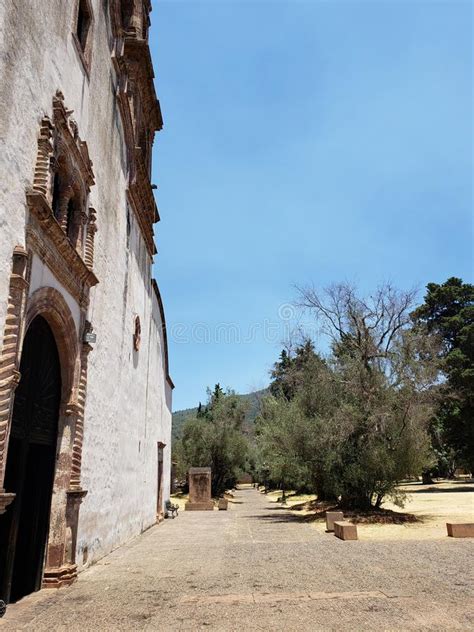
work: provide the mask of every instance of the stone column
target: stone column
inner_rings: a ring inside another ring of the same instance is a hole
[[[63,189],[59,194],[58,214],[56,218],[62,229],[66,234],[68,223],[68,205],[70,200],[73,195],[73,189],[71,185],[66,185]]]
[[[89,269],[93,269],[94,253],[94,249],[95,233],[97,232],[96,217],[96,212],[94,208],[90,207],[89,210],[89,218],[86,231],[85,246],[85,251],[84,260],[86,265]]]
[[[88,356],[93,347],[87,343],[82,343],[80,373],[77,395],[76,419],[72,452],[72,468],[70,482],[70,490],[76,491],[81,490],[81,478],[82,456],[84,425],[84,415],[87,385],[87,374]],[[87,320],[83,333],[88,333],[93,329]]]
[[[53,151],[52,140],[51,142],[53,126],[49,117],[45,116],[41,122],[40,132],[38,140],[38,145],[37,158],[35,168],[33,184],[33,188],[48,198],[50,194],[50,182],[51,166],[50,159]]]
[[[72,454],[69,459],[65,459],[65,463],[70,461],[70,474],[68,488],[65,492],[66,498],[65,511],[61,513],[56,534],[50,526],[50,540],[48,544],[47,564],[44,572],[43,583],[44,588],[55,588],[72,583],[77,576],[76,553],[76,548],[79,512],[81,502],[88,492],[81,487],[81,474],[85,402],[86,396],[88,355],[92,348],[89,344],[83,343],[81,349],[79,380],[75,400],[66,406],[65,413],[71,421],[68,425],[72,433]],[[85,333],[91,330],[90,324],[86,320]]]
[[[14,494],[7,493],[4,488],[4,483],[8,444],[15,391],[20,379],[20,374],[18,370],[21,341],[23,336],[24,316],[28,284],[27,277],[27,264],[28,256],[26,251],[20,246],[14,248],[12,272],[10,279],[7,313],[4,332],[3,345],[0,360],[0,514],[4,513],[7,507],[14,498]]]

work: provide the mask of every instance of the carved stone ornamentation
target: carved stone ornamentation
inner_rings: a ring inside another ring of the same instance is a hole
[[[63,94],[59,89],[53,99],[53,119],[46,116],[42,119],[38,141],[38,148],[33,187],[27,191],[27,200],[31,215],[27,230],[27,246],[37,253],[82,306],[87,307],[89,291],[98,281],[92,271],[94,234],[97,230],[97,213],[92,209],[86,212],[86,203],[94,177],[86,143],[79,136],[77,123],[70,117],[74,110],[66,108]]]
[[[2,354],[0,358],[0,514],[5,511],[15,495],[3,489],[9,435],[15,388],[19,380],[18,370],[21,353],[21,343],[28,325],[39,315],[46,319],[55,336],[61,367],[61,404],[58,423],[60,430],[57,437],[70,437],[70,441],[59,439],[51,514],[51,525],[46,553],[43,586],[57,586],[71,583],[77,575],[75,556],[79,507],[86,492],[81,486],[81,472],[85,403],[87,383],[87,356],[92,347],[81,342],[82,336],[61,293],[53,287],[41,287],[27,299],[29,263],[34,255],[49,268],[58,281],[78,303],[81,311],[81,321],[85,324],[90,290],[98,281],[92,270],[97,216],[95,210],[88,206],[88,197],[94,178],[86,144],[80,138],[77,123],[71,119],[72,111],[65,107],[63,94],[58,91],[53,99],[53,117],[43,117],[39,131],[37,156],[32,187],[27,192],[27,201],[30,213],[26,227],[26,250],[17,246],[14,253]]]
[[[153,66],[147,36],[151,3],[140,0],[111,0],[110,11],[112,28],[115,39],[112,57],[118,78],[116,95],[122,120],[126,147],[130,165],[127,197],[136,217],[146,244],[150,257],[157,253],[153,239],[153,224],[160,220],[152,190],[150,178],[151,168],[151,151],[154,133],[162,128],[163,123],[160,105],[155,93]]]
[[[14,497],[10,494],[5,495],[3,487],[9,434],[15,389],[19,382],[19,360],[20,346],[23,333],[23,323],[28,285],[27,274],[28,254],[20,245],[14,248],[13,256],[12,271],[10,278],[7,314],[4,331],[2,351],[0,358],[0,514]]]
[[[95,233],[97,232],[96,217],[96,212],[94,208],[90,207],[89,210],[89,214],[86,231],[85,250],[85,254],[84,259],[86,266],[90,269],[92,269],[94,260],[94,249]]]
[[[35,168],[33,184],[33,188],[41,193],[48,198],[49,193],[52,153],[53,152],[52,137],[53,126],[50,117],[46,116],[42,118],[38,140],[37,158]]]
[[[92,348],[89,344],[83,343],[81,348],[80,363],[80,373],[77,391],[77,402],[76,415],[72,453],[72,466],[70,484],[70,490],[77,491],[81,491],[81,479],[82,453],[84,429],[84,415],[87,387],[87,370],[88,356]],[[85,331],[89,331],[88,325],[91,323],[86,323]]]
[[[138,351],[140,347],[141,339],[141,325],[139,316],[137,315],[135,318],[134,332],[133,337],[133,346],[135,351]]]

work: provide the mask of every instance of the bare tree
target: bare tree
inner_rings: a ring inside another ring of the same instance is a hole
[[[339,466],[331,475],[337,477],[343,504],[360,507],[380,504],[386,494],[396,495],[396,483],[401,477],[418,473],[428,458],[429,444],[426,428],[430,418],[435,391],[436,369],[432,361],[434,353],[428,346],[433,343],[411,328],[410,312],[414,306],[416,291],[401,292],[387,282],[368,298],[362,298],[351,284],[334,285],[319,293],[314,286],[299,288],[299,306],[310,312],[320,323],[323,331],[332,341],[332,355],[330,359],[334,379],[339,385],[338,405],[326,419],[325,423],[340,440],[338,450]]]
[[[410,324],[410,312],[415,303],[416,290],[401,292],[388,283],[381,285],[374,294],[367,299],[359,297],[354,286],[347,283],[331,285],[321,293],[312,286],[297,288],[300,296],[298,306],[308,310],[322,322],[322,330],[335,343],[347,343],[365,359],[368,367],[375,361],[386,358],[390,354],[396,335]]]

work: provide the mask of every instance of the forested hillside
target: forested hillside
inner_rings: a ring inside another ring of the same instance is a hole
[[[246,394],[238,395],[238,397],[244,401],[248,406],[246,417],[246,424],[251,427],[253,426],[259,407],[259,402],[262,397],[267,391],[266,389]],[[181,429],[187,419],[195,415],[198,409],[198,407],[180,410],[173,413],[172,422],[172,434],[174,440],[179,437]]]

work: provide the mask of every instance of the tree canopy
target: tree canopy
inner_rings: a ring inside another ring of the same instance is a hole
[[[438,450],[439,459],[450,457],[474,472],[474,285],[465,283],[460,278],[452,277],[442,284],[428,283],[423,305],[413,311],[412,318],[415,324],[440,342],[439,357],[439,369],[446,380],[441,389],[440,405],[432,426],[433,439]]]
[[[386,495],[401,503],[397,483],[403,478],[418,474],[431,459],[430,440],[427,431],[433,408],[437,372],[433,358],[437,353],[434,341],[411,327],[410,311],[413,307],[415,293],[398,291],[389,285],[381,286],[372,297],[364,298],[349,284],[339,284],[319,293],[313,287],[300,289],[300,304],[316,318],[331,341],[331,351],[325,359],[316,353],[312,343],[304,341],[292,355],[282,354],[272,372],[271,399],[265,402],[257,427],[257,439],[262,455],[273,476],[288,483],[298,481],[318,494],[319,499],[336,498],[345,506],[363,508],[379,506]]]
[[[208,390],[208,401],[205,407],[200,405],[195,416],[188,418],[183,427],[181,437],[175,444],[174,456],[178,464],[178,474],[184,478],[190,467],[211,467],[211,485],[213,497],[221,494],[228,488],[234,486],[240,472],[246,470],[248,454],[248,441],[243,431],[246,409],[244,401],[236,396],[232,391],[225,392],[217,383],[213,391]]]

